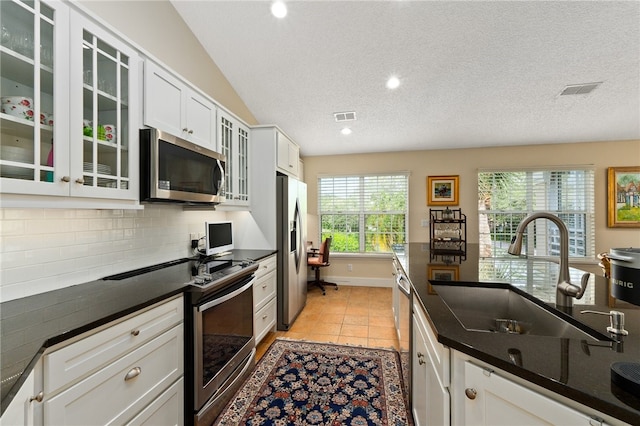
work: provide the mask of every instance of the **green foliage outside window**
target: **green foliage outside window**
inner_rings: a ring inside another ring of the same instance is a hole
[[[390,252],[393,244],[402,244],[406,242],[406,218],[408,202],[408,179],[406,175],[384,176],[356,176],[319,178],[320,235],[322,240],[331,235],[332,239],[331,252],[357,253],[362,252]]]

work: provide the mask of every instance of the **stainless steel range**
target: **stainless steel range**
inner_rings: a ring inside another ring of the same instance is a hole
[[[253,291],[254,273],[258,267],[257,263],[250,261],[197,261],[190,262],[193,277],[192,286],[186,297],[185,321],[188,329],[185,335],[185,392],[186,424],[210,425],[215,419],[251,371],[255,363],[255,342],[253,332]]]

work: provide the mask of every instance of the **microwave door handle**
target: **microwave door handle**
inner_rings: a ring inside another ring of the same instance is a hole
[[[248,289],[252,287],[256,279],[254,276],[247,284],[220,298],[213,300],[198,307],[198,312],[202,312],[210,308],[218,305],[227,301],[240,294]]]
[[[216,174],[215,170],[212,179],[214,180],[213,185],[214,189],[216,189],[216,195],[222,195],[224,194],[225,182],[225,174],[224,169],[220,161],[221,160],[216,160],[217,170],[221,178],[216,181]]]

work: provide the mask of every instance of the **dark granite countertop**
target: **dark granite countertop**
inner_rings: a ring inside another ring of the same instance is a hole
[[[587,346],[580,339],[564,339],[542,336],[476,332],[465,330],[438,295],[431,291],[428,282],[436,270],[460,281],[483,282],[509,282],[517,287],[554,306],[558,265],[554,262],[514,257],[510,259],[479,258],[477,245],[468,245],[466,259],[454,258],[452,263],[446,264],[441,256],[431,256],[428,243],[412,243],[396,247],[395,254],[412,284],[412,288],[428,314],[428,319],[440,343],[613,417],[631,424],[640,424],[640,397],[619,389],[611,383],[610,366],[613,362],[620,361],[640,362],[640,308],[616,300],[615,308],[609,307],[607,282],[604,277],[592,274],[584,299],[575,301],[572,316],[581,322],[604,334],[609,323],[606,316],[580,314],[580,310],[589,309],[607,312],[614,309],[625,313],[625,327],[630,333],[624,337],[623,352],[619,353],[594,341]],[[512,348],[520,350],[522,357],[522,366],[514,365],[507,351]],[[583,271],[571,268],[571,281],[579,283]]]
[[[6,302],[0,304],[0,349],[2,414],[37,361],[47,348],[175,295],[182,293],[187,289],[192,278],[189,259],[185,258],[184,262],[143,274],[120,280],[98,280]],[[251,260],[258,261],[277,252],[272,250],[233,250],[231,254],[216,258],[222,260]]]

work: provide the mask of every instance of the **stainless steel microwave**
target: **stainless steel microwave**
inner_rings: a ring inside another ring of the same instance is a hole
[[[171,202],[193,204],[217,204],[225,201],[225,165],[226,159],[223,155],[157,129],[140,129],[140,202]]]

